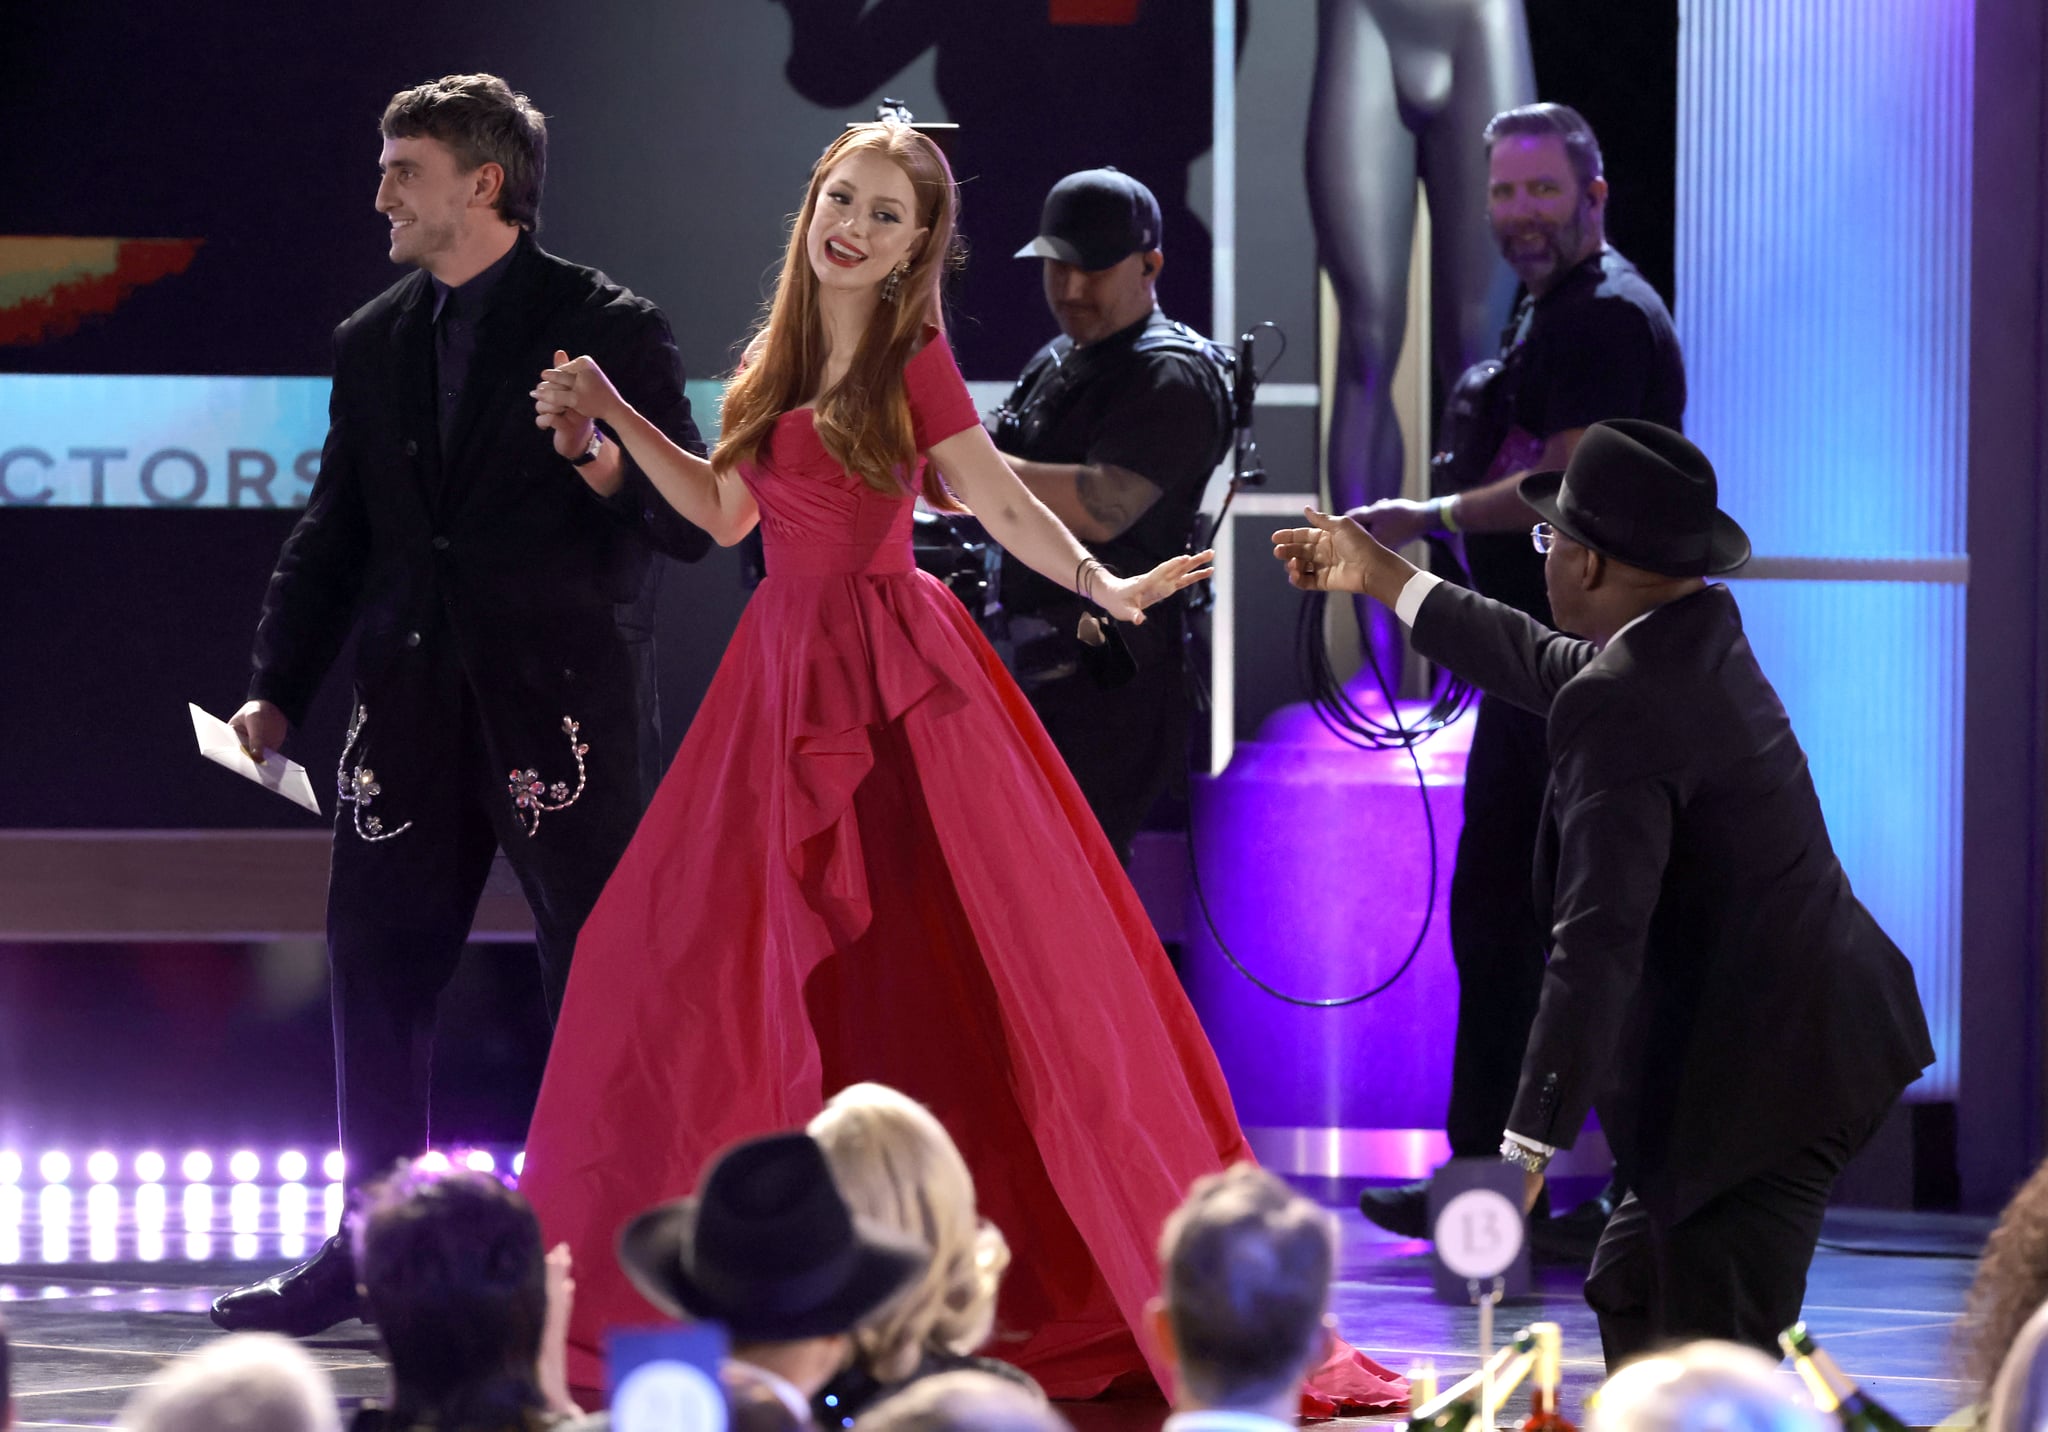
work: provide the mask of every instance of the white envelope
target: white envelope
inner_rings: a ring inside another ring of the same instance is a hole
[[[273,751],[266,751],[260,764],[243,751],[240,739],[231,726],[194,704],[188,704],[200,754],[290,800],[316,815],[321,813],[305,768]]]

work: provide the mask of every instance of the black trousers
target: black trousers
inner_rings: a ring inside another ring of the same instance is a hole
[[[429,746],[434,759],[412,763],[423,776],[379,795],[373,806],[388,830],[409,819],[413,828],[383,841],[362,839],[348,803],[338,810],[330,874],[327,921],[341,1142],[352,1190],[388,1171],[395,1161],[419,1155],[428,1146],[432,1056],[438,999],[457,969],[496,851],[502,847],[534,915],[544,993],[551,1023],[560,1008],[577,934],[630,838],[639,812],[640,773],[615,742],[587,733],[590,784],[573,806],[544,815],[532,836],[515,816],[504,771],[495,768],[466,687],[452,692],[445,721],[427,732],[370,730],[370,752],[410,736]],[[566,778],[573,789],[574,765],[565,735],[547,779]]]
[[[1602,1234],[1585,1287],[1585,1298],[1598,1317],[1607,1369],[1611,1372],[1629,1360],[1680,1342],[1709,1337],[1747,1344],[1778,1358],[1777,1334],[1798,1319],[1826,1205],[1838,1174],[1881,1123],[1881,1115],[1809,1144],[1771,1170],[1731,1187],[1675,1224],[1654,1217],[1632,1193],[1621,1201]]]
[[[1543,718],[1489,696],[1480,701],[1468,759],[1463,803],[1464,817],[1449,894],[1449,936],[1459,979],[1459,1001],[1446,1132],[1455,1157],[1494,1157],[1516,1094],[1523,1056],[1539,1003],[1548,940],[1535,911],[1531,876],[1549,762]]]
[[[1138,664],[1138,672],[1123,686],[1104,690],[1086,672],[1027,689],[1027,695],[1123,864],[1129,866],[1133,840],[1153,806],[1185,774],[1192,707],[1182,663],[1179,622],[1164,614],[1139,627],[1120,629]]]

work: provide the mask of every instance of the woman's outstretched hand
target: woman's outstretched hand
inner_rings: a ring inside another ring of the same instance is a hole
[[[1277,531],[1273,535],[1274,557],[1284,564],[1290,584],[1304,591],[1364,593],[1391,603],[1413,568],[1375,539],[1358,521],[1304,508],[1309,527]]]
[[[1137,578],[1114,577],[1099,567],[1093,569],[1085,595],[1098,602],[1114,619],[1142,625],[1146,608],[1187,587],[1212,576],[1213,549],[1197,553],[1174,557]]]
[[[537,425],[546,428],[560,428],[564,417],[578,423],[601,421],[615,424],[625,408],[623,400],[595,360],[585,355],[570,359],[563,350],[556,350],[554,366],[543,370],[539,385],[531,391],[536,403]]]

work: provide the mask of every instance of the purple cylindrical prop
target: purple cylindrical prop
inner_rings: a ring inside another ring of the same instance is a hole
[[[1305,706],[1276,711],[1253,741],[1240,743],[1224,774],[1194,780],[1190,829],[1199,888],[1190,890],[1184,944],[1184,981],[1230,1082],[1240,1119],[1262,1157],[1287,1171],[1408,1176],[1440,1158],[1458,1000],[1447,930],[1448,888],[1459,833],[1469,716],[1418,747],[1422,783],[1406,752],[1360,750],[1331,735]],[[1344,998],[1393,981],[1372,999],[1338,1008],[1302,1008],[1271,996],[1235,969],[1218,944],[1218,934],[1245,969],[1285,994],[1305,999]],[[1403,719],[1413,723],[1422,712],[1403,703]]]

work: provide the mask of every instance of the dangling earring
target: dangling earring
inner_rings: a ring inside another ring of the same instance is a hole
[[[885,303],[895,304],[898,297],[901,281],[909,266],[909,259],[900,261],[889,273],[882,284],[880,296]]]

